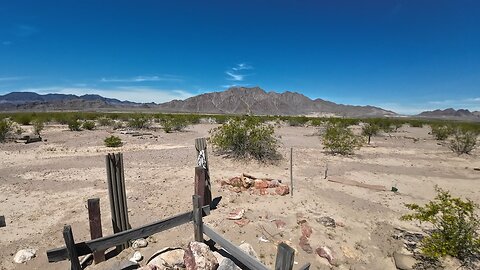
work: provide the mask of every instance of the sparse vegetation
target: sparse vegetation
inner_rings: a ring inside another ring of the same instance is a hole
[[[1,119],[0,122],[0,142],[4,142],[7,136],[12,130],[12,124],[10,120],[8,119]]]
[[[71,119],[67,122],[69,130],[72,131],[81,131],[81,124],[79,120],[75,119]]]
[[[36,119],[33,121],[32,122],[34,134],[39,135],[40,137],[40,133],[43,131],[44,127],[44,123],[43,121],[39,119]]]
[[[371,141],[371,137],[377,135],[379,130],[379,128],[376,124],[372,123],[367,123],[363,126],[362,131],[362,135],[367,136],[368,138],[368,143],[369,145]]]
[[[432,134],[435,138],[436,140],[440,140],[441,141],[446,140],[449,136],[453,134],[454,130],[452,126],[447,124],[432,124],[430,125]]]
[[[323,142],[324,148],[331,152],[333,154],[349,155],[354,153],[354,151],[362,146],[363,142],[362,138],[356,135],[347,127],[340,123],[334,124],[328,124],[325,132],[323,135]]]
[[[160,120],[161,123],[165,132],[167,133],[171,133],[173,131],[181,131],[185,129],[188,126],[189,122],[187,119],[181,116],[177,116],[179,117],[166,117]]]
[[[103,116],[97,119],[99,126],[112,126],[113,124],[113,120],[110,118]]]
[[[143,114],[134,114],[128,121],[128,127],[136,129],[145,129],[149,127],[150,125],[150,118]]]
[[[123,143],[120,137],[112,135],[113,136],[108,137],[104,139],[104,143],[106,147],[119,147],[123,145]]]
[[[480,238],[479,234],[480,224],[480,220],[475,213],[479,206],[468,200],[464,200],[452,196],[449,192],[436,187],[437,194],[435,199],[422,206],[415,204],[408,204],[406,205],[413,213],[402,216],[402,220],[416,220],[421,222],[426,222],[433,226],[433,230],[429,230],[427,236],[421,241],[421,251],[424,256],[433,259],[437,259],[448,255],[458,258],[465,264],[469,263],[480,253]]]
[[[86,120],[88,121],[83,122],[82,127],[83,129],[88,130],[93,130],[95,127],[95,122],[90,120]]]
[[[476,148],[478,134],[475,132],[471,130],[467,130],[460,127],[457,127],[453,134],[453,137],[450,142],[449,146],[451,150],[459,155],[464,154],[469,154]]]
[[[263,162],[268,162],[279,159],[281,156],[277,151],[278,145],[278,141],[274,136],[274,127],[271,125],[261,123],[255,118],[248,117],[243,119],[231,119],[219,127],[215,128],[210,131],[211,134],[210,141],[218,152],[230,155],[236,158],[248,158],[250,157]]]

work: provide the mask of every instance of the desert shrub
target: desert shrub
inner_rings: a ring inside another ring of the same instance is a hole
[[[416,120],[412,120],[408,121],[408,124],[411,126],[409,127],[413,127],[422,128],[424,123],[422,121]]]
[[[136,114],[138,115],[133,115],[128,121],[128,127],[136,129],[144,129],[149,127],[150,125],[150,120],[146,115],[140,114]]]
[[[13,116],[13,121],[19,124],[24,125],[30,125],[30,124],[33,119],[33,117],[31,113],[18,113]]]
[[[0,142],[4,142],[9,133],[12,131],[12,122],[8,119],[4,119],[0,120]]]
[[[112,128],[115,130],[119,129],[124,128],[124,124],[123,122],[119,120],[115,120],[112,125]]]
[[[236,158],[248,158],[250,157],[263,162],[269,162],[281,158],[280,154],[277,152],[278,146],[278,141],[274,136],[274,127],[268,124],[264,124],[253,118],[249,118],[241,119],[237,118],[235,119],[231,119],[219,127],[215,128],[210,131],[211,135],[210,140],[217,152],[230,155]]]
[[[326,129],[323,135],[323,142],[324,148],[330,151],[331,153],[336,154],[346,155],[353,154],[355,149],[360,148],[363,142],[362,138],[360,136],[356,136],[348,127],[345,127],[343,123],[338,123],[334,124],[329,124]]]
[[[181,131],[185,129],[188,125],[189,123],[187,119],[183,117],[177,116],[173,117],[168,117],[161,119],[160,120],[165,132],[169,133],[173,131]]]
[[[93,130],[95,127],[95,122],[90,120],[86,120],[88,121],[83,122],[82,127],[84,129],[89,130]]]
[[[81,124],[79,120],[75,119],[70,119],[69,121],[68,119],[67,125],[68,123],[68,127],[70,131],[81,131]]]
[[[43,131],[44,127],[44,123],[43,121],[39,119],[36,119],[33,121],[32,122],[34,133],[35,134],[40,136],[41,131]]]
[[[376,124],[372,123],[366,123],[362,128],[362,135],[367,136],[368,138],[368,143],[369,145],[371,141],[371,137],[377,135],[379,130],[379,128]]]
[[[119,147],[123,145],[123,143],[120,137],[112,135],[113,136],[108,137],[104,139],[104,143],[106,147]]]
[[[480,220],[474,212],[479,208],[475,203],[470,200],[464,200],[452,196],[449,192],[436,187],[437,194],[435,199],[422,206],[415,204],[407,204],[406,207],[414,212],[413,213],[402,216],[402,220],[416,220],[422,222],[426,222],[433,226],[433,230],[429,230],[427,236],[422,239],[421,246],[421,250],[422,254],[431,259],[437,259],[448,255],[459,259],[465,263],[475,258],[480,253],[480,238],[479,234],[480,224]]]
[[[99,117],[97,120],[99,126],[109,126],[113,125],[113,121],[112,119],[105,116],[101,116],[103,117]]]
[[[440,141],[446,140],[449,136],[453,134],[454,130],[451,125],[436,124],[432,124],[430,125],[432,134],[435,138],[437,140],[442,140]]]
[[[472,152],[476,146],[478,134],[473,131],[460,128],[456,128],[453,134],[453,137],[450,142],[449,146],[452,151],[460,155],[463,154],[470,154],[471,150]]]
[[[289,117],[287,121],[290,127],[291,126],[297,127],[304,126],[309,120],[309,118],[304,116],[299,116],[295,117]]]

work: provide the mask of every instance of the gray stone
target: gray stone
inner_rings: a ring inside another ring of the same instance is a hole
[[[133,241],[132,246],[134,249],[146,247],[148,244],[147,240],[143,238],[139,238],[141,239],[135,239],[137,240]]]
[[[414,266],[417,262],[415,258],[414,257],[410,255],[406,255],[398,252],[395,252],[394,255],[395,267],[396,265],[397,269],[404,270],[412,270]]]
[[[232,260],[228,258],[224,258],[219,265],[220,266],[216,269],[219,270],[237,270],[242,269],[238,267]]]
[[[216,258],[213,253],[206,244],[198,242],[190,242],[185,251],[184,256],[184,260],[185,266],[187,270],[215,270],[218,266],[218,262]]]
[[[258,259],[258,255],[257,254],[251,245],[247,243],[244,243],[240,245],[239,248],[246,253],[255,258]]]
[[[160,270],[167,269],[171,269],[176,267],[180,268],[184,268],[184,261],[183,259],[185,251],[180,248],[165,248],[158,251],[150,257],[146,265],[155,266]]]

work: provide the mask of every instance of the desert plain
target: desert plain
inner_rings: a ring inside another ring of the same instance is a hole
[[[402,240],[393,238],[399,228],[414,232],[421,232],[424,225],[400,220],[400,216],[408,212],[405,203],[425,203],[434,198],[436,185],[449,191],[454,195],[480,203],[480,171],[473,169],[480,167],[480,150],[476,150],[470,155],[458,156],[429,134],[430,127],[417,128],[406,125],[394,132],[373,137],[371,145],[366,145],[350,156],[335,156],[325,152],[316,127],[292,127],[284,125],[274,129],[280,141],[279,150],[283,157],[278,163],[266,164],[250,160],[236,160],[215,154],[209,145],[208,152],[213,197],[222,197],[219,207],[203,220],[229,240],[238,245],[244,242],[251,244],[262,262],[273,269],[277,243],[285,241],[296,250],[294,270],[308,261],[312,265],[310,269],[396,269],[393,254],[404,249]],[[30,144],[8,143],[0,144],[0,214],[6,217],[6,227],[0,228],[0,269],[69,269],[69,261],[48,263],[45,251],[64,245],[62,231],[64,224],[71,224],[76,242],[90,239],[86,203],[89,198],[100,197],[103,231],[103,236],[112,234],[106,177],[105,154],[121,151],[124,155],[126,185],[130,223],[133,228],[191,210],[196,159],[194,139],[208,136],[215,124],[190,125],[184,132],[165,133],[162,129],[148,131],[153,135],[133,137],[102,126],[92,131],[71,132],[65,125],[47,125],[42,135],[44,141]],[[246,173],[262,178],[274,178],[290,185],[290,151],[293,147],[293,196],[263,195],[248,191],[237,193],[221,186],[221,181]],[[156,251],[165,247],[183,247],[193,240],[193,228],[191,223],[148,237],[149,246],[140,249],[145,261]],[[333,252],[336,259],[333,265],[315,253],[307,253],[298,243],[302,235],[300,221],[306,222],[313,229],[308,242],[313,249],[327,245]],[[117,256],[97,265],[90,265],[86,269],[114,269],[115,265],[130,258],[134,251],[131,247]],[[36,257],[23,264],[14,264],[13,259],[16,252],[24,248],[36,249]],[[243,209],[250,223],[241,226],[225,218],[234,209]],[[118,148],[106,148],[102,139],[112,134],[120,136],[125,145]],[[384,191],[338,183],[351,180],[365,184],[386,186]],[[326,217],[334,219],[338,226],[326,226],[319,221]],[[284,228],[276,228],[276,219],[285,222]],[[390,191],[393,186],[398,192]]]

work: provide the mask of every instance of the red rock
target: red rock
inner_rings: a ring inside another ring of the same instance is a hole
[[[319,256],[324,258],[327,259],[330,264],[333,264],[334,256],[333,258],[333,253],[328,247],[324,246],[323,246],[316,249],[316,252]]]
[[[254,187],[257,189],[265,189],[269,187],[268,183],[267,181],[259,180],[255,180],[254,183]]]
[[[243,186],[243,182],[241,178],[239,177],[234,177],[230,179],[229,178],[228,184],[229,182],[229,185],[236,187],[241,187]]]
[[[234,221],[234,223],[240,226],[241,227],[242,227],[250,223],[250,220],[245,218],[243,219],[242,219]]]
[[[285,228],[286,224],[284,221],[280,220],[274,220],[276,227],[281,230]]]
[[[311,228],[307,222],[303,222],[301,226],[302,236],[307,237],[305,238],[310,238],[310,237],[313,232],[312,228]]]
[[[304,236],[301,236],[300,238],[299,245],[305,252],[309,254],[313,253],[313,249],[309,243],[308,239]]]
[[[242,219],[245,212],[245,210],[241,209],[235,209],[235,210],[229,213],[227,217],[227,219],[234,220],[238,220]]]
[[[260,195],[268,195],[269,194],[267,189],[266,188],[262,188],[261,190],[260,188]]]
[[[212,270],[217,269],[218,265],[218,261],[212,252],[206,244],[198,242],[190,242],[184,253],[184,259],[185,265],[187,270]]]
[[[278,195],[283,196],[289,194],[289,187],[285,185],[281,185],[277,187],[275,191]]]
[[[280,184],[281,183],[277,180],[270,180],[272,181],[268,181],[268,188],[275,188],[279,186]]]

